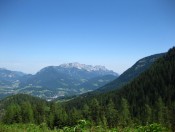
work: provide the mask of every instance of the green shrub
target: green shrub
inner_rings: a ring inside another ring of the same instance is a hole
[[[140,132],[166,132],[169,130],[160,124],[153,123],[155,124],[151,124],[146,126],[141,126],[137,128],[137,131]]]

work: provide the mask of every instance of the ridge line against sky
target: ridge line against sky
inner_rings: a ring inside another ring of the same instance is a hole
[[[109,0],[111,1],[103,0],[68,0],[64,1],[52,0],[31,0],[27,1],[21,0],[0,0],[0,68],[4,67],[11,70],[21,71],[27,73],[35,73],[44,67],[53,65],[57,66],[64,63],[78,62],[83,64],[94,65],[101,65],[120,74],[132,66],[135,62],[144,57],[159,53],[167,52],[167,50],[175,45],[175,1],[171,0],[132,0]]]

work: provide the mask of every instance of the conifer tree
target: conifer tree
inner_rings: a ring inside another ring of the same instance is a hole
[[[144,114],[145,125],[150,124],[152,120],[152,110],[150,106],[146,104],[145,107],[145,114],[144,112],[145,116]]]
[[[121,101],[121,107],[119,115],[120,120],[119,118],[119,123],[124,127],[130,125],[131,117],[130,118],[131,115],[130,114],[128,101],[124,98],[122,98]]]
[[[108,105],[107,104],[106,116],[109,128],[110,127],[111,128],[116,126],[118,122],[118,112],[115,108],[115,106],[112,100],[110,98]]]
[[[24,102],[21,104],[21,108],[22,120],[23,123],[29,123],[33,122],[33,111],[30,103],[28,102]]]
[[[164,122],[164,118],[163,120],[164,112],[163,114],[164,110],[164,104],[161,97],[159,97],[157,102],[156,105],[157,109],[156,107],[157,111],[157,119],[158,123],[159,123],[163,124]]]
[[[100,121],[101,123],[99,116],[100,118],[100,106],[98,100],[94,98],[95,99],[92,99],[90,106],[90,112],[92,121],[93,121],[97,126]]]

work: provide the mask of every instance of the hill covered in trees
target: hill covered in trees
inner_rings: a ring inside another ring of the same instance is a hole
[[[118,131],[123,131],[127,129],[127,128],[131,131],[137,130],[143,132],[149,129],[149,131],[153,130],[158,131],[173,131],[175,128],[175,86],[175,48],[172,48],[164,55],[160,58],[148,69],[132,81],[120,89],[113,91],[107,93],[94,95],[90,97],[81,96],[67,102],[60,103],[52,102],[47,102],[43,100],[29,96],[24,95],[20,95],[12,96],[1,101],[0,104],[0,109],[1,113],[0,117],[2,124],[13,124],[15,123],[43,125],[43,122],[49,129],[65,129],[66,126],[68,126],[69,130],[79,130],[79,128],[91,130],[92,129],[106,131],[111,130],[115,128],[117,132]],[[75,129],[70,129],[73,127]],[[97,128],[95,127],[100,126]]]
[[[96,90],[96,92],[102,93],[107,92],[113,90],[115,90],[125,85],[130,82],[137,77],[146,70],[158,59],[164,55],[164,53],[160,53],[162,54],[157,54],[153,55],[143,58],[138,61],[131,67],[123,73],[117,78],[111,82]]]
[[[68,110],[74,107],[82,111],[86,108],[87,109],[94,109],[94,114],[95,118],[92,119],[96,122],[102,122],[104,118],[109,126],[113,127],[119,125],[126,126],[133,123],[142,124],[147,124],[155,122],[163,124],[169,127],[174,127],[175,112],[174,108],[175,108],[175,54],[175,48],[172,48],[162,57],[157,60],[151,67],[136,78],[131,82],[122,88],[121,89],[110,92],[104,94],[96,95],[91,96],[90,98],[85,96],[72,100],[66,104]]]

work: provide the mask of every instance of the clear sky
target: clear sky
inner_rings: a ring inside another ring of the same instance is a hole
[[[112,70],[121,73],[130,67],[139,59],[143,57],[158,53],[165,52],[175,45],[175,0],[0,0],[0,67],[15,70],[22,71],[28,73],[34,73],[44,67],[51,65],[58,65],[63,63],[76,62],[93,65],[103,65]]]

